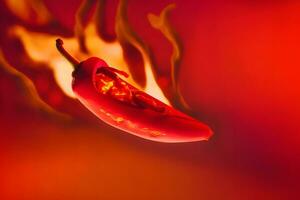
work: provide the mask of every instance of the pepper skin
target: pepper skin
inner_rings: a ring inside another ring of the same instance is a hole
[[[193,118],[165,104],[151,96],[139,90],[118,76],[129,77],[125,72],[109,67],[106,62],[96,57],[92,57],[80,63],[67,52],[63,47],[63,41],[57,38],[56,43],[57,48],[74,66],[72,88],[79,101],[100,119],[106,123],[112,126],[142,138],[159,142],[173,143],[198,141],[207,140],[213,134],[209,127]]]

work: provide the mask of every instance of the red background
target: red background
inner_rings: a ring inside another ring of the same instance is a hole
[[[74,117],[69,121],[62,120],[55,115],[46,114],[27,102],[25,91],[16,84],[15,77],[6,73],[1,68],[0,79],[0,199],[7,199],[295,199],[299,198],[300,158],[299,113],[300,87],[299,76],[300,56],[299,52],[300,40],[300,3],[296,1],[221,1],[168,1],[146,1],[130,0],[128,4],[128,19],[134,29],[153,48],[159,66],[168,66],[171,47],[162,34],[150,26],[146,16],[150,12],[157,14],[169,3],[175,2],[176,6],[170,17],[171,22],[181,39],[183,46],[183,56],[181,66],[179,84],[183,95],[197,116],[214,130],[214,136],[207,142],[179,144],[165,144],[148,141],[126,134],[102,123],[89,113],[75,101],[66,100],[55,108],[59,110],[68,109],[66,105],[73,105],[69,110],[80,110],[80,114],[73,111]],[[1,1],[1,24],[3,28],[0,40],[1,49],[9,63],[32,79],[38,76],[51,77],[51,73],[46,71],[28,71],[18,59],[24,50],[17,41],[9,39],[5,31],[11,24],[21,24],[31,30],[43,32],[58,32],[71,37],[74,24],[74,16],[80,1],[67,1],[45,1],[46,6],[57,19],[62,29],[50,30],[25,23],[12,16]],[[114,17],[108,17],[108,32],[114,36]],[[113,16],[115,3],[111,3],[108,15]],[[39,90],[43,100],[47,96]],[[83,112],[85,117],[78,117]]]

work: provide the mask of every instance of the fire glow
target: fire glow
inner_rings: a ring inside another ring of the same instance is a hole
[[[55,48],[51,48],[55,39],[62,36],[33,32],[29,31],[23,27],[19,26],[15,26],[10,29],[10,34],[14,37],[20,38],[28,54],[34,61],[39,62],[46,63],[53,72],[56,81],[65,94],[74,99],[74,95],[71,88],[71,83],[72,79],[71,75],[72,71],[72,65],[69,63],[58,54]],[[85,45],[87,49],[87,53],[80,50],[80,42],[78,37],[68,38],[62,38],[66,41],[66,45],[72,55],[82,60],[92,56],[100,57],[107,61],[109,65],[130,73],[128,66],[123,56],[123,51],[119,41],[107,42],[101,39],[96,32],[96,28],[95,21],[91,21],[86,27],[80,35],[85,35]],[[142,87],[129,76],[128,82],[138,88],[141,89],[169,105],[171,105],[161,90],[156,81],[153,73],[151,63],[148,58],[149,58],[143,50],[143,48],[138,48],[143,56],[144,66],[146,77],[146,86]],[[27,9],[28,5],[15,3],[12,1],[7,0],[7,4],[12,11],[21,17],[28,18],[29,14],[29,9]],[[135,40],[134,39],[129,37],[129,39]],[[44,19],[40,21],[47,21]],[[36,5],[33,2],[32,5]],[[39,8],[43,5],[41,4]]]
[[[45,46],[53,46],[54,41],[59,36],[48,35],[31,32],[19,26],[11,28],[11,33],[21,39],[30,57],[37,62],[49,63],[49,66],[53,71],[56,81],[63,91],[69,96],[75,98],[71,88],[72,76],[71,77],[72,69],[72,65],[60,56],[57,52],[55,48],[45,48]],[[92,23],[86,27],[85,35],[87,36],[86,45],[89,50],[87,54],[78,50],[79,46],[77,38],[64,38],[66,41],[67,47],[73,55],[81,59],[93,56],[101,57],[108,62],[110,66],[115,66],[119,69],[124,71],[129,72],[128,67],[123,57],[122,48],[118,42],[108,43],[102,40],[96,35],[95,25]],[[156,82],[149,62],[144,61],[145,65],[146,79],[146,86],[144,91],[154,96],[168,105],[169,103]],[[141,89],[141,88],[130,76],[128,82]]]
[[[126,16],[126,1],[120,1],[117,9],[115,26],[117,38],[113,41],[106,41],[100,37],[97,31],[97,18],[100,12],[98,8],[92,20],[85,20],[87,14],[93,3],[92,1],[84,1],[77,12],[73,37],[62,37],[56,34],[44,33],[30,31],[19,25],[12,26],[9,30],[10,37],[18,39],[22,44],[26,53],[33,62],[42,64],[51,70],[56,83],[68,98],[77,98],[80,102],[100,119],[110,125],[137,136],[147,139],[162,142],[188,142],[206,140],[211,136],[212,132],[208,126],[173,108],[170,104],[183,108],[188,108],[180,94],[177,83],[178,70],[176,67],[181,57],[181,47],[174,31],[168,21],[168,13],[173,9],[174,5],[167,6],[159,15],[149,14],[148,19],[151,26],[161,32],[171,44],[173,51],[170,61],[171,70],[168,76],[168,87],[160,85],[157,81],[167,77],[161,77],[155,72],[152,57],[148,47],[131,28]],[[23,4],[15,9],[11,0],[6,3],[10,9],[20,17],[26,18],[30,9],[25,9],[29,6]],[[101,72],[104,80],[109,80],[101,88],[100,92],[94,86],[95,72],[105,68],[108,72]],[[69,54],[62,47],[62,40],[57,40],[57,49],[65,56],[72,60],[70,65],[53,47],[56,38],[64,38]],[[129,73],[129,79],[123,80],[118,77],[115,71]],[[143,65],[133,64],[128,60],[135,59],[137,55],[141,57]],[[51,17],[38,21],[42,23],[51,21]],[[134,48],[137,54],[130,53],[130,48]],[[79,63],[69,55],[71,55],[83,62]],[[34,6],[29,7],[34,10],[38,8]],[[123,98],[119,96],[122,92]],[[39,7],[44,7],[40,3]]]

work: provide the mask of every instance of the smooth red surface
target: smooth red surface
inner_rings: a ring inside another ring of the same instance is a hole
[[[206,140],[211,136],[212,132],[206,125],[178,111],[171,107],[148,95],[147,96],[149,99],[165,109],[162,113],[148,108],[142,108],[117,100],[110,95],[99,92],[96,88],[96,73],[99,68],[108,66],[104,61],[93,56],[80,64],[73,73],[73,78],[74,76],[72,87],[74,92],[79,100],[92,112],[100,119],[109,124],[117,128],[143,138],[160,142],[188,142]],[[133,92],[138,90],[138,89],[125,82]]]

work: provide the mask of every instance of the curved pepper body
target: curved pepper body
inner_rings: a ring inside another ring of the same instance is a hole
[[[213,134],[208,126],[178,111],[136,88],[117,76],[104,61],[96,57],[92,57],[83,62],[78,65],[73,73],[73,80],[72,87],[74,92],[79,100],[83,104],[100,119],[110,125],[129,133],[149,140],[172,143],[181,142],[188,142],[206,140]],[[123,75],[121,71],[119,74]]]

